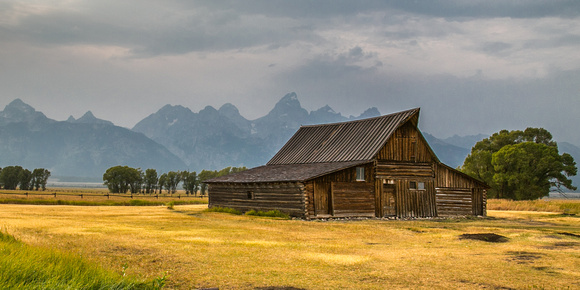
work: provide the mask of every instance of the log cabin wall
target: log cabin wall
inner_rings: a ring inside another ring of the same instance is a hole
[[[460,215],[486,215],[486,189],[482,184],[471,178],[466,176],[462,173],[440,164],[435,165],[437,207],[439,214],[443,216]]]
[[[374,196],[375,196],[373,184],[374,178],[374,165],[371,163],[357,167],[363,167],[365,171],[364,181],[356,181],[356,167],[346,169],[316,178],[312,180],[305,182],[304,187],[306,202],[305,200],[307,216],[313,218],[320,218],[336,216],[346,216],[348,211],[351,216],[374,216]],[[364,206],[360,204],[364,199],[368,200],[369,205]],[[353,204],[352,209],[347,209],[349,201]],[[352,189],[352,192],[347,193],[345,189]]]
[[[253,209],[262,211],[279,210],[292,216],[299,217],[305,217],[306,198],[304,194],[304,184],[297,182],[274,182],[272,183],[221,183],[209,184],[211,192],[209,203],[209,207],[224,207],[236,209],[245,212]]]

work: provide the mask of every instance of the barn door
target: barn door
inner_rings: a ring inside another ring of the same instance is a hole
[[[382,196],[381,199],[383,211],[383,216],[386,217],[392,216],[396,216],[396,212],[395,191],[395,185],[393,184],[383,184]]]
[[[330,215],[330,201],[331,203],[330,190],[331,190],[330,185],[322,182],[314,182],[314,203],[315,215],[319,216],[320,215]]]

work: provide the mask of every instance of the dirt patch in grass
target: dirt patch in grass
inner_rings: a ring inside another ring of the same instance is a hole
[[[303,288],[299,288],[288,286],[270,286],[266,287],[260,287],[254,288],[257,290],[306,290]]]
[[[523,264],[532,262],[541,258],[544,255],[541,253],[530,252],[524,251],[510,251],[506,252],[510,257],[506,260],[515,262],[519,264]]]
[[[499,235],[492,233],[479,233],[475,234],[463,234],[459,236],[459,239],[463,240],[464,239],[476,240],[494,243],[501,243],[508,242],[509,239],[507,237]]]
[[[557,242],[552,245],[543,246],[540,248],[552,250],[555,249],[567,248],[571,248],[578,247],[580,244],[580,243],[576,242]]]
[[[571,233],[567,232],[560,232],[557,234],[563,235],[570,236],[578,238],[580,238],[580,235],[578,234]]]

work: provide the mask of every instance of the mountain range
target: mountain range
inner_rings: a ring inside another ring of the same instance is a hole
[[[65,121],[52,120],[17,98],[0,111],[0,167],[19,165],[29,169],[46,168],[62,180],[73,177],[89,180],[99,180],[107,168],[118,165],[126,165],[141,169],[154,168],[161,172],[173,170],[184,170],[199,171],[203,169],[215,170],[230,166],[245,166],[249,168],[265,164],[302,125],[339,122],[372,117],[381,115],[377,108],[369,108],[358,116],[343,116],[327,105],[317,110],[309,112],[302,107],[295,92],[284,95],[267,115],[251,121],[242,116],[233,104],[225,104],[218,109],[208,106],[196,113],[181,105],[167,105],[140,121],[131,129],[115,126],[112,122],[96,118],[90,110],[78,120],[72,117]],[[440,139],[423,131],[424,136],[441,161],[454,168],[461,165],[475,143],[488,135],[456,136]],[[563,142],[559,144],[562,152],[569,152],[576,160],[580,160],[580,148],[572,144]]]

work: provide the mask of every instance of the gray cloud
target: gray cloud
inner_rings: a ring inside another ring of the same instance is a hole
[[[328,104],[339,112],[356,115],[374,105],[384,113],[422,106],[422,127],[435,135],[491,133],[498,130],[534,126],[546,126],[558,138],[580,144],[580,135],[572,131],[570,124],[578,123],[580,84],[580,1],[549,1],[452,0],[420,1],[265,0],[255,1],[104,1],[49,2],[0,1],[0,102],[4,105],[15,98],[22,98],[50,116],[66,119],[70,113],[78,117],[90,109],[98,116],[129,127],[167,103],[185,105],[196,111],[208,105],[234,104],[249,118],[261,117],[287,92],[296,91],[302,103],[311,111]]]

